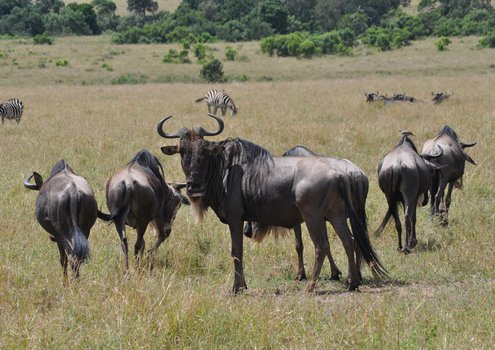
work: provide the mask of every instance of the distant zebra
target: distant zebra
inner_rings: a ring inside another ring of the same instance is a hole
[[[213,114],[217,114],[216,113],[219,107],[222,112],[222,116],[224,117],[228,108],[231,108],[231,116],[236,116],[239,108],[235,104],[231,97],[224,90],[220,90],[222,91],[211,89],[213,90],[208,91],[205,96],[198,99],[194,102],[200,102],[206,99],[207,104],[209,113],[212,113],[212,107],[213,109]]]
[[[22,115],[23,113],[23,105],[22,101],[16,98],[12,99],[10,99],[0,104],[0,115],[2,120],[2,124],[4,123],[4,119],[15,119],[17,123],[19,123]]]

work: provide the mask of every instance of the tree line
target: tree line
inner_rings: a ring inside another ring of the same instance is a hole
[[[262,39],[262,51],[272,55],[309,57],[319,54],[350,54],[354,45],[359,41],[385,51],[407,45],[410,41],[429,36],[448,37],[452,36],[475,35],[483,36],[479,45],[493,47],[495,43],[495,12],[489,0],[420,0],[417,10],[419,14],[413,16],[405,13],[401,6],[411,6],[407,0],[183,0],[174,12],[160,11],[157,2],[153,0],[127,0],[128,15],[122,16],[116,15],[116,4],[110,0],[93,0],[89,3],[65,3],[61,0],[0,0],[0,34],[32,36],[83,35],[98,35],[102,33],[112,33],[112,40],[116,43],[203,43],[218,40],[233,42]]]

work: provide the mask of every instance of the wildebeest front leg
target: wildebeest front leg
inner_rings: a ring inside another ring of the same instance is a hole
[[[448,184],[443,181],[441,181],[438,188],[437,192],[435,195],[434,213],[437,214],[441,215],[444,210],[444,204],[443,202],[444,192],[447,185]]]
[[[303,255],[303,249],[304,249],[303,245],[301,229],[301,225],[297,225],[294,227],[295,237],[295,246],[298,257],[298,269],[296,277],[296,280],[299,281],[305,280],[307,279],[305,271]]]
[[[451,197],[453,190],[454,186],[454,182],[452,182],[448,184],[447,193],[445,197],[445,212],[443,213],[442,220],[442,225],[447,226],[448,224],[448,214],[451,202]]]
[[[241,219],[237,222],[229,224],[229,226],[231,237],[231,255],[234,261],[235,274],[234,278],[234,282],[232,290],[234,294],[240,293],[247,288],[243,271],[242,258],[243,260],[243,234],[242,230],[243,222]]]
[[[149,253],[153,256],[156,254],[157,250],[159,247],[171,233],[171,229],[158,229],[159,232],[156,243],[155,244],[149,251]]]

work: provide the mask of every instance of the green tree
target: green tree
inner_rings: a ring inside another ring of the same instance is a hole
[[[223,64],[217,59],[215,58],[210,61],[204,64],[203,65],[201,69],[200,74],[202,78],[209,82],[220,82],[224,80]]]
[[[127,0],[128,7],[127,8],[129,12],[134,13],[143,17],[145,16],[147,11],[148,12],[155,13],[158,9],[158,4],[156,1],[150,0]]]
[[[44,14],[53,12],[54,13],[59,13],[59,12],[65,5],[63,1],[61,0],[35,0],[34,2],[34,6],[36,7]]]
[[[90,34],[100,34],[101,30],[98,25],[97,20],[97,16],[91,4],[83,3],[80,4],[76,3],[69,3],[66,7],[66,9],[79,13],[83,16],[84,20],[91,32]]]
[[[252,11],[252,15],[257,18],[264,22],[268,23],[273,29],[276,33],[282,34],[287,32],[288,20],[288,12],[287,8],[285,4],[278,0],[261,0]]]

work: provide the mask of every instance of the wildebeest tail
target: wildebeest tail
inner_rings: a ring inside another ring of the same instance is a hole
[[[109,218],[107,213],[103,215],[109,219],[105,221],[111,221],[115,223],[122,219],[122,217],[127,215],[132,199],[133,194],[132,192],[132,188],[126,186],[124,182],[119,183],[119,197],[117,201],[120,205],[111,212]]]
[[[74,259],[77,263],[81,263],[88,259],[90,255],[88,240],[87,238],[79,226],[78,222],[79,222],[80,207],[81,199],[77,196],[71,196],[69,206],[71,222],[71,238],[64,240],[65,246],[64,248],[69,258]]]
[[[386,182],[389,186],[386,188],[382,188],[382,190],[385,194],[387,198],[388,207],[384,218],[381,224],[378,228],[374,233],[374,236],[377,237],[381,234],[383,230],[386,226],[391,217],[393,212],[397,208],[392,207],[392,203],[389,201],[398,201],[397,197],[399,190],[400,177],[394,176],[394,171],[388,171],[387,173],[380,176],[386,176]],[[393,205],[397,206],[397,202]]]
[[[365,261],[371,269],[374,276],[378,278],[385,277],[388,275],[386,270],[380,261],[374,249],[371,244],[368,233],[365,215],[362,213],[358,214],[353,205],[352,202],[349,184],[345,181],[340,181],[340,192],[346,203],[349,214],[353,236],[357,245],[360,250]]]

